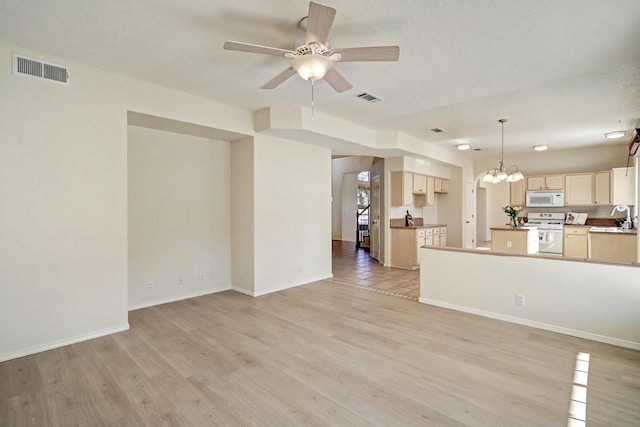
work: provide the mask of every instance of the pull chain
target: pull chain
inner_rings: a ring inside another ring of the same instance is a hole
[[[315,121],[314,112],[314,80],[316,79],[310,79],[311,83],[311,121],[313,122]]]

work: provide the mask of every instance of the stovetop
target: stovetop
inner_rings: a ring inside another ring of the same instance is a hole
[[[540,229],[548,229],[552,230],[559,229],[559,230],[563,229],[564,224],[565,220],[565,213],[529,213],[527,225],[536,226]]]

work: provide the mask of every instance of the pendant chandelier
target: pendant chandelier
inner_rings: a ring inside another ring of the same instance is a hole
[[[525,178],[522,173],[518,171],[518,167],[515,165],[509,166],[507,169],[504,164],[504,124],[508,119],[501,119],[497,121],[501,123],[502,131],[502,144],[501,159],[497,168],[487,170],[482,180],[483,182],[498,183],[505,181],[508,182],[516,182]]]

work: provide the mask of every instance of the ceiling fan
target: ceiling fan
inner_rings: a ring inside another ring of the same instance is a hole
[[[294,50],[288,50],[233,41],[226,41],[223,49],[287,57],[291,59],[290,66],[260,88],[265,89],[274,89],[296,73],[304,79],[312,82],[323,79],[337,92],[342,92],[354,87],[332,66],[336,62],[387,61],[397,61],[399,57],[399,46],[380,46],[333,49],[329,50],[326,46],[329,33],[336,13],[336,9],[315,3],[310,1],[306,29],[306,36],[305,43]]]

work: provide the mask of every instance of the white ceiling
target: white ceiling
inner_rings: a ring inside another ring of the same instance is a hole
[[[369,127],[398,130],[432,142],[453,147],[466,141],[483,151],[468,153],[475,158],[497,155],[500,148],[500,118],[505,118],[505,153],[528,152],[533,145],[545,143],[556,149],[612,143],[605,140],[604,132],[640,127],[640,0],[402,0],[318,0],[338,10],[330,36],[332,48],[380,45],[400,45],[400,60],[396,63],[339,63],[335,66],[355,87],[338,95],[324,81],[316,84],[316,109]],[[307,14],[308,0],[208,0],[170,1],[166,0],[106,1],[66,0],[1,0],[0,5],[0,39],[11,44],[93,66],[251,110],[273,105],[310,106],[310,84],[294,76],[275,90],[260,90],[261,86],[289,65],[287,58],[222,50],[225,39],[289,49],[303,36],[296,23]],[[381,98],[385,101],[370,105],[354,96],[365,91]],[[437,126],[447,132],[437,135],[428,130]]]

